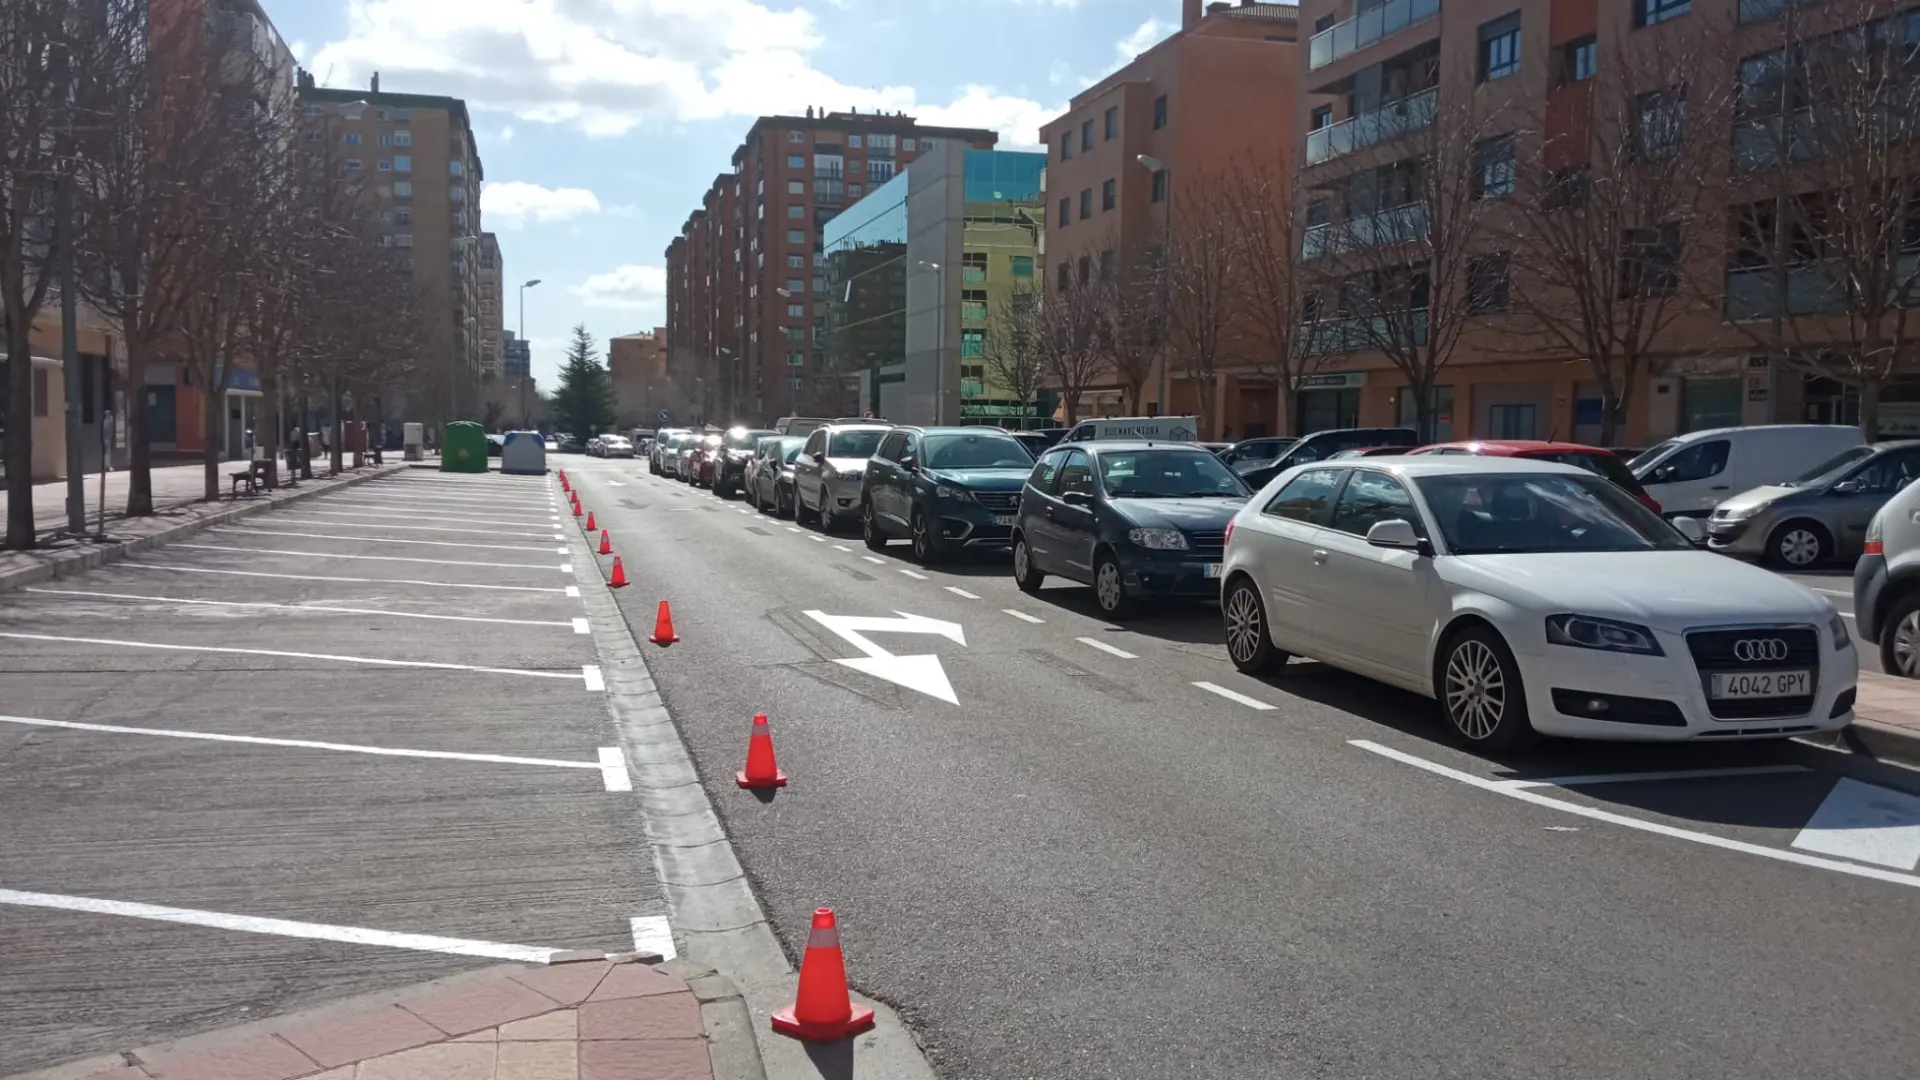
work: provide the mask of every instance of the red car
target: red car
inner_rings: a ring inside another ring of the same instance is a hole
[[[1529,440],[1484,440],[1430,445],[1406,452],[1411,455],[1442,454],[1468,454],[1525,458],[1550,461],[1581,467],[1604,477],[1628,492],[1654,512],[1659,513],[1662,508],[1648,494],[1616,454],[1607,449],[1571,443]]]

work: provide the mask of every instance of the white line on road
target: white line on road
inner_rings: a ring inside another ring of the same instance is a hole
[[[1816,812],[1792,842],[1792,847],[1912,872],[1920,863],[1920,796],[1846,778],[1839,779]]]
[[[562,563],[558,568],[560,572],[569,574],[573,572],[573,568],[571,563]]]
[[[604,682],[600,667],[596,665],[582,665],[581,674],[586,689],[591,692],[604,691]]]
[[[845,553],[851,553],[852,549],[844,545],[838,544],[833,545],[834,550]]]
[[[579,618],[572,621],[529,620],[404,612],[381,609],[360,608],[315,604],[288,604],[194,599],[89,591],[27,587],[21,591],[47,595],[83,597],[164,603],[230,607],[270,609],[298,612],[306,611],[508,625],[566,627],[585,622]]]
[[[1191,685],[1259,711],[1270,711],[1277,708],[1269,703],[1234,691],[1210,682],[1200,681]]]
[[[629,920],[635,951],[642,954],[651,953],[658,954],[665,960],[675,959],[677,955],[668,918],[663,916],[634,916]]]
[[[374,503],[338,502],[330,499],[313,505],[317,507],[348,507],[344,513],[334,514],[330,508],[327,512],[333,516],[381,519],[422,520],[423,514],[407,511],[395,511],[391,513],[372,513],[373,508],[386,508],[386,504]],[[494,516],[455,516],[433,513],[425,516],[431,520],[475,524],[539,527],[548,524],[536,517],[524,518],[502,518]],[[562,515],[550,514],[549,519],[557,519]],[[366,507],[368,512],[360,512],[359,507]],[[288,511],[289,515],[303,512]],[[316,510],[303,513],[319,513]]]
[[[354,583],[388,584],[543,593],[565,593],[577,597],[577,586],[568,586],[565,590],[548,587],[516,586],[458,582],[440,582],[406,579],[378,579],[342,576],[289,574],[178,566],[130,561],[117,564],[122,568],[251,577],[305,581],[332,581]],[[180,548],[186,545],[171,545]],[[216,550],[234,550],[221,548]]]
[[[246,525],[242,526],[228,526],[252,534],[370,543],[452,547],[467,549],[501,550],[527,552],[544,552],[552,549],[537,546],[486,544],[331,534],[315,534],[292,531],[260,528],[256,526]],[[562,548],[556,553],[564,554],[566,549]]]
[[[598,750],[599,766],[602,772],[605,789],[610,792],[631,792],[633,788],[623,751],[617,747],[603,747]]]
[[[600,481],[606,485],[606,486],[619,487],[627,486],[621,481],[611,480]]]
[[[561,672],[489,667],[438,662],[408,661],[383,658],[216,646],[192,645],[7,632],[0,632],[0,638],[176,651],[268,656],[384,666],[447,670],[547,678],[571,679],[581,677],[571,672]],[[598,670],[594,669],[593,679],[598,679]]]
[[[571,619],[572,626],[575,633],[581,635],[589,635],[591,631],[588,618],[580,617]]]
[[[557,555],[568,555],[570,550],[566,545],[561,545],[556,548],[554,553]]]
[[[810,534],[808,538],[815,542],[826,543],[827,539],[822,536]]]
[[[887,561],[882,558],[870,555],[862,556],[865,561],[877,565],[884,565]]]
[[[146,904],[0,889],[0,904],[146,919],[263,935],[318,940],[529,963],[547,963],[557,950],[501,943],[264,918]]]
[[[491,536],[499,538],[519,537],[529,539],[539,539],[551,534],[550,530],[541,532],[503,532],[497,529],[470,529],[415,525],[394,525],[362,520],[342,520],[338,522],[349,527],[365,527],[403,531],[426,531],[453,534]],[[282,518],[290,523],[311,518],[345,519],[358,518],[363,515],[340,515],[308,511],[295,514],[291,513]],[[528,523],[527,528],[544,528],[544,526],[534,523]],[[333,525],[335,521],[320,521],[322,526]]]
[[[1074,640],[1096,649],[1124,659],[1137,659],[1138,655],[1091,637],[1079,637]]]
[[[1348,744],[1375,754],[1479,789],[1574,815],[1668,837],[1799,865],[1825,869],[1885,882],[1920,888],[1920,876],[1809,855],[1790,850],[1765,847],[1737,840],[1639,819],[1593,807],[1550,797],[1533,790],[1514,786],[1512,782],[1486,779],[1367,740],[1350,740]]]
[[[955,595],[966,599],[975,600],[981,599],[978,595],[961,588],[954,586],[946,586],[945,590]]]
[[[1043,624],[1046,620],[1015,609],[1002,609],[1004,613],[1022,621],[1032,624]]]
[[[1594,774],[1535,779],[1513,779],[1504,782],[1513,788],[1555,787],[1568,788],[1585,786],[1656,781],[1730,778],[1811,772],[1810,768],[1799,765],[1778,765],[1712,768],[1606,774]]]
[[[793,533],[798,533],[802,531],[800,528],[792,526],[788,526],[786,531]]]
[[[927,576],[911,569],[899,568],[898,572],[903,575],[913,579],[923,581],[928,580]]]
[[[416,563],[447,567],[476,567],[550,571],[556,568],[553,564],[516,564],[353,554],[275,549],[246,548],[218,545],[187,543],[169,544],[170,549],[186,549],[216,551],[232,556],[267,554],[298,556],[315,559],[344,559]],[[572,568],[563,564],[557,568],[568,573]]]
[[[422,494],[381,491],[365,493],[371,495],[392,495],[396,498],[375,501],[384,501],[391,505],[439,504],[456,503],[470,506],[477,510],[486,511],[511,508],[536,512],[541,504],[535,499],[525,499],[517,497],[489,498],[476,498],[464,495]]]
[[[381,747],[316,741],[101,724],[0,715],[0,723],[65,729],[108,734],[126,734],[191,740],[356,753],[373,756],[418,758],[462,761],[487,764],[503,764],[575,769],[605,769],[604,753],[601,761],[585,762],[503,755]]]

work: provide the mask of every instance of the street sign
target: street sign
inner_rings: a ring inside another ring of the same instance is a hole
[[[664,409],[659,411],[657,419],[659,423],[664,424],[670,423],[671,418],[670,410]]]
[[[933,654],[901,656],[890,653],[867,637],[867,633],[935,634],[965,646],[964,631],[960,624],[896,611],[897,618],[831,615],[817,610],[809,610],[804,613],[864,654],[860,657],[837,659],[836,663],[956,705],[957,697],[938,657]]]

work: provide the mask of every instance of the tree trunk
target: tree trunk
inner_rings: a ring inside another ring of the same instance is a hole
[[[264,445],[266,461],[275,462],[282,439],[280,432],[281,412],[280,382],[277,366],[263,365],[269,369],[262,374],[261,414],[256,420],[255,446]],[[269,490],[276,488],[280,465],[276,462],[267,475],[266,485]]]
[[[1295,434],[1292,429],[1296,421],[1296,392],[1292,387],[1289,380],[1283,376],[1276,380],[1277,390],[1278,415],[1276,419],[1276,424],[1271,434],[1278,435]]]
[[[1876,376],[1869,376],[1862,379],[1859,389],[1859,424],[1866,441],[1870,443],[1878,441],[1880,433],[1880,411],[1882,388],[1882,380]]]
[[[1602,419],[1600,435],[1600,447],[1610,448],[1617,444],[1620,428],[1625,424],[1626,401],[1623,396],[1620,400],[1603,400]]]
[[[1077,420],[1082,391],[1077,388],[1064,390],[1063,395],[1066,413],[1064,420],[1066,426],[1071,427]]]
[[[203,400],[203,447],[202,456],[204,479],[204,499],[209,502],[217,502],[220,497],[220,455],[219,434],[225,419],[221,390],[214,379],[202,377],[201,381]]]
[[[1432,412],[1433,404],[1433,388],[1430,380],[1424,381],[1416,381],[1410,380],[1407,392],[1415,396],[1415,427],[1418,441],[1423,444],[1433,441],[1434,428]]]
[[[32,476],[32,361],[28,320],[9,321],[6,337],[9,395],[5,431],[4,455],[8,506],[5,545],[9,549],[24,550],[35,546]]]
[[[337,475],[343,471],[343,457],[344,425],[341,413],[342,405],[340,382],[337,376],[332,381],[331,388],[330,455],[330,475]]]
[[[145,414],[145,382],[146,350],[144,342],[136,340],[136,335],[126,335],[128,401],[127,414],[122,420],[127,434],[129,450],[127,517],[150,516],[154,511],[152,495],[150,439]],[[125,321],[122,325],[135,325],[135,318]]]

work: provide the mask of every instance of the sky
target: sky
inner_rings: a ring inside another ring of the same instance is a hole
[[[1180,0],[263,0],[264,8],[301,63],[325,86],[362,87],[377,70],[383,91],[459,96],[468,102],[485,176],[481,199],[483,227],[498,234],[505,264],[505,328],[519,328],[519,282],[540,279],[525,295],[525,326],[539,383],[552,387],[570,328],[582,322],[598,340],[664,325],[664,251],[758,115],[804,113],[806,107],[902,110],[926,123],[996,129],[1003,149],[1036,149],[1038,126],[1063,111],[1070,98],[1170,33],[1180,17]]]

